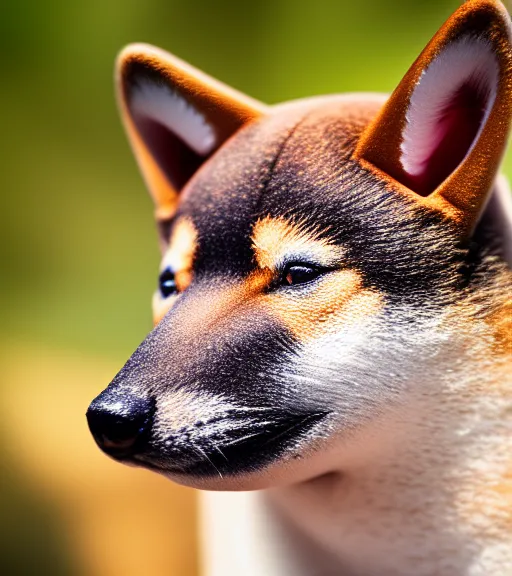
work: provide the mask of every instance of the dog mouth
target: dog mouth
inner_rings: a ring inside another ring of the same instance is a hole
[[[315,436],[315,427],[328,415],[328,411],[292,415],[274,411],[262,420],[251,418],[224,418],[211,424],[197,423],[190,429],[182,429],[146,452],[135,456],[132,463],[169,474],[203,477],[234,475],[258,471],[277,460],[286,452],[292,450],[303,442]]]

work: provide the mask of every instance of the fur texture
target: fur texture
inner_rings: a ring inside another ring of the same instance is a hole
[[[326,576],[506,576],[512,565],[512,328],[511,215],[509,194],[497,172],[512,117],[510,28],[507,14],[495,0],[470,0],[447,22],[415,63],[391,98],[361,94],[315,98],[268,108],[243,98],[238,106],[232,92],[155,49],[127,48],[120,61],[120,98],[127,131],[156,203],[163,258],[154,306],[155,327],[106,390],[91,405],[87,417],[99,447],[118,460],[151,468],[178,482],[206,490],[266,490],[260,495],[206,496],[206,524],[218,548],[209,550],[208,576],[249,573],[269,575]],[[242,541],[248,558],[226,553],[229,534]],[[461,132],[467,118],[475,120],[469,132]]]

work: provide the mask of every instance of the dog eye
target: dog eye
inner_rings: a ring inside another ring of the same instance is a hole
[[[299,264],[295,264],[287,267],[284,271],[282,277],[282,283],[286,286],[290,286],[307,283],[313,280],[321,274],[321,271],[317,268],[309,265]]]
[[[174,273],[167,267],[159,276],[159,287],[162,297],[166,298],[173,294],[177,293],[177,290]]]

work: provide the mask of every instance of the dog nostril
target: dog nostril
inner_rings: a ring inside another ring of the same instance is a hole
[[[112,394],[108,389],[94,400],[89,407],[86,415],[91,432],[99,447],[106,453],[115,458],[122,459],[132,456],[141,450],[144,444],[152,425],[152,419],[154,411],[154,401],[123,393]]]

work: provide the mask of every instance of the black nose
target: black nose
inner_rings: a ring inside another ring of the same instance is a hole
[[[152,424],[154,409],[154,401],[138,397],[123,391],[111,391],[107,389],[91,402],[86,415],[90,430],[99,447],[107,454],[118,459],[125,459],[141,451],[146,443]]]

